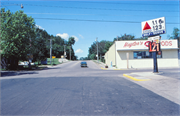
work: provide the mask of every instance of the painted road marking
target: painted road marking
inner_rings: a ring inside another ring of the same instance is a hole
[[[127,69],[113,69],[103,68],[101,67],[102,70],[129,70]]]
[[[123,76],[124,76],[131,79],[135,81],[149,81],[151,79],[138,79],[133,77],[126,74],[123,74]]]
[[[102,70],[106,70],[108,69],[104,68],[101,67]]]

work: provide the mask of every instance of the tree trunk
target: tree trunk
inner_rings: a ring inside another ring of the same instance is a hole
[[[10,63],[9,69],[13,70],[17,70],[18,68],[18,60],[14,59],[12,60],[11,58]]]
[[[8,67],[8,60],[6,58],[2,57],[0,62],[1,64],[1,69],[7,69]]]
[[[32,67],[31,68],[31,63],[29,59],[29,61],[28,68],[31,69]]]

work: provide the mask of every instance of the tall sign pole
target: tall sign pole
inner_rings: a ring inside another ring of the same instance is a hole
[[[149,52],[152,52],[154,65],[153,64],[154,68],[153,66],[154,71],[152,72],[157,73],[158,71],[157,56],[157,53],[161,53],[161,50],[160,45],[161,47],[159,40],[160,42],[161,36],[152,36],[154,37],[149,37],[148,40],[150,41],[149,44]]]
[[[152,72],[156,73],[158,72],[157,57],[157,52],[153,52],[153,57],[154,67],[154,71]]]
[[[161,38],[162,37],[158,35],[163,34],[167,33],[166,32],[165,19],[165,17],[161,17],[161,18],[154,19],[142,22],[141,21],[142,32],[142,36],[145,37],[150,37],[148,38],[149,42],[149,52],[152,52],[153,56],[153,63],[154,61],[153,67],[153,71],[154,73],[158,73],[157,57],[157,53],[161,53],[161,51],[160,46],[161,46],[159,41]]]

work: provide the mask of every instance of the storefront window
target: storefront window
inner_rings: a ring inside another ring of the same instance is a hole
[[[146,51],[135,51],[133,52],[134,56],[134,59],[138,59],[147,58],[153,58],[152,52]],[[162,52],[161,55],[157,55],[157,58],[162,58]]]

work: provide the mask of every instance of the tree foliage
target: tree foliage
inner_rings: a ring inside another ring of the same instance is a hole
[[[125,34],[123,35],[122,35],[113,39],[113,41],[109,41],[103,40],[99,42],[98,43],[98,55],[102,62],[103,60],[104,62],[104,58],[102,56],[106,55],[105,54],[113,44],[115,41],[120,41],[135,40],[146,40],[149,38],[145,37],[135,38],[135,36],[133,35],[127,34],[129,35]],[[90,48],[89,46],[89,53],[87,58],[91,60],[96,59],[98,58],[96,57],[97,51],[97,43],[94,42],[91,46]],[[83,59],[85,59],[84,57]]]
[[[14,13],[12,13],[8,10],[7,12],[3,7],[1,10],[1,43],[2,57],[4,57],[8,59],[13,59],[15,63],[12,65],[15,67],[17,67],[19,59],[20,60],[26,60],[27,56],[27,54],[32,52],[30,47],[34,45],[35,33],[35,27],[34,29],[35,24],[34,20],[32,17],[28,17],[23,11],[18,11]]]
[[[38,28],[35,23],[33,18],[32,17],[28,17],[23,11],[17,11],[14,13],[10,12],[10,10],[6,11],[5,12],[5,8],[1,8],[1,31],[0,29],[1,37],[1,43],[0,41],[1,49],[1,56],[6,59],[10,60],[10,66],[16,69],[17,69],[18,63],[20,61],[26,61],[30,58],[28,58],[28,54],[33,56],[33,61],[40,61],[44,60],[49,57],[50,57],[50,40],[48,39],[52,39],[52,55],[53,55],[60,58],[62,54],[63,56],[64,54],[64,45],[68,46],[72,46],[70,48],[66,47],[67,55],[68,56],[70,56],[70,53],[69,48],[71,51],[71,58],[72,60],[76,60],[77,58],[72,47],[75,43],[75,39],[74,37],[70,37],[67,41],[58,36],[54,36],[49,34],[44,30]]]
[[[33,56],[33,61],[38,61],[38,63],[41,61],[43,61],[47,58],[48,54],[48,52],[47,47],[46,47],[49,36],[47,32],[44,30],[37,28],[36,29],[36,36],[35,40],[34,44],[35,43],[32,49],[33,49],[33,54],[32,52]]]
[[[173,30],[172,37],[171,35],[169,39],[177,39],[178,41],[178,46],[180,49],[180,30],[179,29],[175,27]]]
[[[102,55],[103,57],[105,54],[109,49],[109,48],[113,43],[114,42],[103,40],[101,41],[96,43],[95,41],[91,46],[90,48],[89,46],[89,53],[87,58],[83,58],[86,59],[91,59],[89,60],[97,59],[96,54],[97,56],[97,43],[98,45],[98,57],[99,55],[100,59],[103,59]]]

